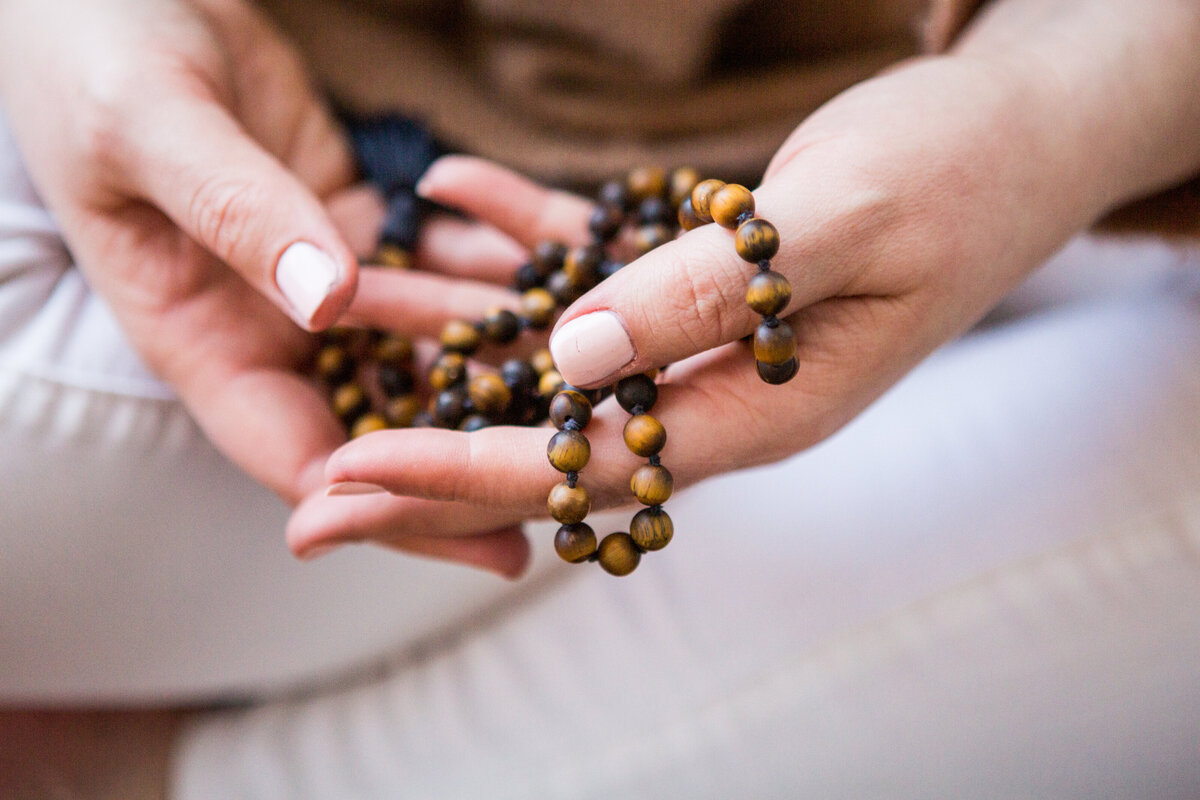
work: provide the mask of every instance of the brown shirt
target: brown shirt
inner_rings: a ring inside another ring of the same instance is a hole
[[[591,184],[640,163],[692,164],[704,173],[754,181],[787,135],[816,107],[844,89],[904,57],[946,48],[983,0],[686,0],[371,0],[259,0],[299,44],[324,85],[340,100],[357,109],[397,109],[422,117],[453,147],[491,158],[548,181],[566,185]],[[1193,184],[1156,203],[1139,205],[1118,215],[1123,224],[1200,232],[1200,187]]]

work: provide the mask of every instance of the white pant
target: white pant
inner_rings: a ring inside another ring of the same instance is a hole
[[[186,732],[175,768],[178,798],[925,798],[1196,798],[1200,785],[1200,304],[1189,287],[1200,258],[1153,244],[1115,248],[1081,240],[1008,306],[1023,313],[947,346],[831,441],[781,464],[711,480],[671,500],[677,539],[625,580],[557,563],[547,544],[554,526],[530,525],[538,552],[534,576],[514,586],[455,567],[358,548],[303,565],[291,561],[281,540],[285,509],[211,450],[167,389],[145,371],[69,261],[0,131],[0,566],[0,703],[163,702],[256,696],[266,700],[250,710],[213,714]],[[280,701],[281,692],[325,683],[327,687]]]

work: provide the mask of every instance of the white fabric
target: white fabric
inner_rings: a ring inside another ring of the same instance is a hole
[[[671,500],[677,540],[625,580],[557,563],[546,545],[553,526],[530,526],[538,551],[534,577],[514,586],[455,567],[353,548],[305,566],[291,561],[281,539],[285,510],[212,451],[166,389],[133,356],[107,312],[77,274],[21,173],[10,144],[0,139],[0,546],[0,702],[160,702],[282,692],[386,660],[386,667],[312,694],[203,718],[182,739],[174,775],[175,798],[865,798],[1195,798],[1200,785],[1200,307],[1194,287],[1200,256],[1149,244],[1126,249],[1079,241],[1007,306],[1021,312],[942,350],[830,442],[787,462],[710,481]]]

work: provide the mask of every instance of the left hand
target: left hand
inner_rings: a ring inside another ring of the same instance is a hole
[[[1116,203],[1183,177],[1200,166],[1200,119],[1191,94],[1200,70],[1187,44],[1200,28],[1200,14],[1190,2],[1157,0],[1154,14],[1089,0],[1055,3],[1009,0],[994,4],[951,56],[912,61],[847,91],[804,122],[780,149],[755,195],[759,215],[777,225],[784,245],[772,263],[794,287],[786,318],[799,337],[799,374],[782,387],[760,383],[749,350],[739,342],[759,321],[742,297],[753,268],[736,257],[730,232],[713,225],[691,231],[619,272],[566,310],[551,342],[565,379],[582,386],[609,384],[621,377],[671,362],[655,411],[670,433],[663,460],[680,487],[720,472],[773,461],[809,447],[836,431],[940,344],[968,328],[1064,241]],[[548,430],[495,427],[471,434],[429,429],[381,432],[351,443],[330,458],[327,480],[372,483],[390,492],[351,498],[311,497],[296,511],[288,531],[294,548],[331,542],[458,534],[501,527],[544,513],[547,491],[562,478],[545,460]],[[528,246],[542,236],[581,241],[588,204],[535,186],[499,168],[470,159],[448,159],[433,168],[422,186],[428,196],[488,221]],[[598,508],[629,501],[628,476],[643,462],[625,449],[620,433],[627,415],[610,400],[600,405],[586,432],[594,455],[580,477]],[[571,359],[580,322],[598,311],[620,322],[603,348],[596,349],[596,329],[584,324],[578,349],[591,349],[583,359]],[[1162,91],[1150,98],[1138,89],[1147,80]]]

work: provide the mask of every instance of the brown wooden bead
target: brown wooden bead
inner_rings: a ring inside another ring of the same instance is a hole
[[[710,203],[712,196],[724,186],[724,182],[714,179],[706,179],[695,186],[691,195],[692,208],[695,215],[702,223],[708,223],[713,221],[711,214]]]
[[[500,307],[492,307],[486,311],[483,321],[483,335],[490,341],[497,344],[508,344],[517,338],[521,330],[520,320],[514,312]]]
[[[529,363],[539,375],[555,369],[552,355],[548,348],[540,348],[531,355]]]
[[[696,169],[685,166],[673,170],[670,176],[669,198],[672,206],[676,208],[681,207],[684,202],[689,199],[694,188],[700,181],[700,175]]]
[[[751,278],[746,291],[746,302],[755,311],[765,316],[777,315],[786,308],[792,297],[792,291],[789,281],[781,274],[774,271],[764,271],[758,273]]]
[[[553,296],[543,288],[534,288],[525,292],[521,298],[521,312],[532,327],[540,329],[547,327],[552,323],[557,305]]]
[[[633,246],[639,254],[644,255],[670,241],[672,237],[670,228],[662,224],[653,224],[640,226],[635,232],[633,239]]]
[[[657,399],[658,389],[653,379],[644,374],[639,374],[626,377],[618,382],[615,392],[618,402],[625,411],[632,414],[635,408],[639,408],[642,413],[649,412],[653,407]]]
[[[539,379],[538,386],[538,393],[548,398],[561,391],[566,382],[557,371],[552,369],[542,374]]]
[[[412,342],[408,338],[394,335],[385,335],[373,348],[373,356],[376,361],[382,364],[390,364],[398,366],[406,366],[410,363],[413,352]]]
[[[353,379],[356,369],[356,365],[354,360],[342,345],[335,344],[323,346],[318,352],[315,361],[315,369],[319,377],[330,385],[337,385]]]
[[[372,412],[368,412],[359,417],[351,427],[350,438],[357,438],[376,431],[388,429],[388,424],[386,420],[382,415]]]
[[[680,205],[677,217],[680,228],[686,231],[690,231],[704,224],[695,214],[692,207],[690,196]]]
[[[630,487],[632,492],[639,502],[649,506],[661,505],[667,501],[673,492],[673,476],[664,466],[647,464],[641,467],[631,477]]]
[[[777,320],[773,326],[770,320],[764,320],[757,328],[754,335],[753,349],[755,357],[758,361],[768,364],[783,364],[793,357],[796,351],[796,340],[792,329],[785,321]]]
[[[369,410],[370,402],[363,388],[358,383],[348,383],[340,386],[333,393],[331,405],[334,412],[338,417],[348,424],[362,414]]]
[[[633,572],[640,562],[641,554],[633,540],[627,532],[616,532],[608,535],[600,542],[597,550],[598,562],[603,569],[610,574],[618,577],[627,575]]]
[[[748,219],[738,227],[735,237],[735,250],[742,259],[754,264],[773,258],[779,250],[780,240],[778,231],[772,223],[760,218]]]
[[[451,320],[445,324],[441,332],[440,341],[444,349],[448,351],[461,353],[465,355],[470,355],[478,348],[481,338],[479,331],[471,323],[460,320]]]
[[[556,270],[560,269],[567,251],[566,246],[558,242],[548,240],[540,242],[535,246],[531,255],[531,263],[539,276],[545,278]]]
[[[429,382],[434,391],[442,391],[463,382],[466,378],[467,373],[464,355],[457,353],[443,353],[430,370]]]
[[[562,482],[552,488],[548,497],[547,506],[552,517],[557,521],[563,524],[573,524],[582,522],[589,512],[591,502],[589,492],[581,485],[571,486],[566,482]]]
[[[421,410],[421,404],[417,395],[409,394],[390,399],[385,406],[384,413],[386,419],[390,426],[398,428],[410,427],[413,423],[415,417]]]
[[[409,269],[412,265],[412,256],[407,250],[393,243],[385,242],[379,245],[372,260],[379,265],[396,269]]]
[[[570,563],[580,563],[590,559],[597,550],[597,538],[592,528],[584,522],[562,525],[555,534],[554,543],[557,554],[564,560]]]
[[[459,386],[440,392],[434,400],[431,410],[434,421],[440,426],[448,428],[455,428],[460,424],[467,414],[466,400],[467,400],[466,392]]]
[[[670,542],[673,536],[673,522],[667,513],[660,508],[647,508],[638,512],[630,522],[630,535],[634,542],[642,549],[648,551],[660,550]]]
[[[762,380],[768,384],[779,385],[789,381],[798,373],[798,360],[794,357],[788,361],[781,364],[767,364],[760,361],[756,361],[757,372]]]
[[[712,195],[710,201],[709,212],[714,221],[726,228],[733,230],[738,228],[743,215],[753,215],[755,207],[754,197],[751,192],[745,187],[738,184],[727,184]]]
[[[468,394],[476,410],[483,415],[491,417],[500,417],[508,407],[512,397],[511,392],[498,373],[484,373],[471,378],[468,385]]]
[[[562,270],[576,289],[586,289],[595,285],[598,277],[598,272],[604,258],[604,250],[596,245],[586,245],[570,249],[565,257]]]
[[[629,450],[639,456],[648,457],[659,453],[666,443],[667,435],[665,428],[659,420],[647,414],[634,415],[627,421],[623,432],[624,440]]]
[[[659,167],[640,167],[632,170],[627,177],[626,185],[631,199],[636,203],[654,196],[660,197],[665,196],[668,188],[667,177],[665,170]]]
[[[550,463],[560,472],[578,472],[585,467],[590,457],[590,445],[587,439],[581,432],[565,430],[556,432],[551,438],[547,447],[547,452]]]
[[[549,411],[550,420],[560,430],[564,428],[568,420],[573,420],[580,430],[585,429],[592,417],[592,403],[580,392],[572,389],[558,392],[551,401]]]

